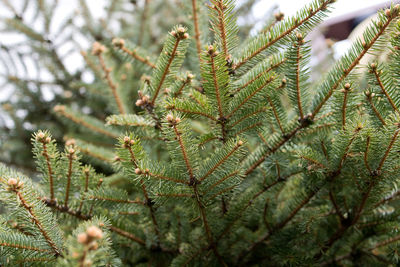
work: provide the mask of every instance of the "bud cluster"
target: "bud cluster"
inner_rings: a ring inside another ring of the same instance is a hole
[[[86,229],[86,232],[81,233],[77,235],[77,239],[78,243],[82,244],[88,247],[89,250],[97,250],[98,248],[98,244],[96,241],[102,238],[103,238],[103,232],[99,227],[95,226],[91,226]]]
[[[136,141],[130,138],[129,136],[125,136],[123,139],[124,142],[123,147],[125,148],[130,147],[135,144],[136,144]]]
[[[18,180],[19,179],[13,178],[9,178],[11,179],[8,179],[7,183],[9,187],[8,189],[11,191],[16,191],[22,188],[24,184],[23,182]]]
[[[207,53],[212,57],[214,57],[218,55],[219,53],[213,45],[209,45],[207,48]]]
[[[98,42],[94,42],[96,43],[93,43],[92,48],[92,55],[98,55],[102,54],[106,50],[105,46]]]
[[[178,39],[187,39],[189,38],[189,34],[185,31],[188,31],[183,27],[181,26],[177,28],[176,31],[171,31],[171,35]]]
[[[147,95],[143,95],[143,93],[139,91],[138,93],[139,95],[139,99],[135,102],[136,106],[145,106],[149,104],[150,102],[150,97]]]
[[[141,168],[136,168],[135,171],[136,174],[139,175],[143,174],[146,175],[150,174],[150,170],[147,168],[144,170],[139,169]]]
[[[276,21],[282,21],[284,18],[284,13],[282,12],[277,12],[279,13],[275,13],[274,16]]]
[[[168,114],[166,117],[167,123],[168,121],[171,125],[175,125],[180,123],[181,121],[182,120],[178,117],[174,117],[172,114]]]
[[[41,131],[39,131],[36,136],[36,140],[39,142],[44,143],[42,144],[47,144],[51,142],[51,138],[45,133]]]
[[[112,44],[116,47],[121,49],[122,48],[125,46],[125,42],[124,39],[120,38],[115,38],[112,40]]]

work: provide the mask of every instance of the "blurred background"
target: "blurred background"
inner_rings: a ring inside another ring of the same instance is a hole
[[[49,129],[57,140],[62,141],[62,137],[71,131],[71,126],[53,112],[54,105],[62,104],[100,119],[112,113],[112,109],[107,108],[107,89],[100,75],[96,70],[96,64],[90,57],[90,46],[96,40],[108,45],[113,37],[121,37],[140,47],[145,47],[148,53],[156,55],[161,51],[163,38],[172,26],[180,23],[191,27],[191,0],[0,0],[0,162],[13,166],[30,174],[36,172],[32,158],[30,140],[32,132],[42,129]],[[326,71],[331,66],[333,59],[338,58],[346,52],[355,36],[359,36],[368,22],[378,10],[398,1],[366,0],[338,0],[330,14],[323,23],[307,37],[312,43],[312,59],[313,79],[318,80],[322,71]],[[237,0],[237,11],[240,36],[242,40],[261,31],[281,12],[287,17],[295,15],[298,10],[312,1],[310,0]],[[133,64],[128,71],[117,65],[119,54],[111,52],[109,56],[113,58],[115,75],[130,74],[123,86],[129,87],[131,94],[126,96],[132,98],[132,103],[136,100],[141,77],[147,70]],[[204,5],[199,6],[204,44],[210,41],[207,23],[207,11]],[[190,60],[185,63],[185,68],[197,72]],[[196,59],[194,45],[188,55]],[[133,103],[130,111],[136,111]]]

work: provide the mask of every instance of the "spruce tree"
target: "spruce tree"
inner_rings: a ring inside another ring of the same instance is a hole
[[[32,138],[33,151],[41,181],[37,182],[5,166],[0,165],[0,201],[3,207],[0,219],[0,264],[6,266],[234,266],[354,266],[385,266],[398,264],[398,198],[400,105],[399,85],[400,35],[400,5],[394,5],[382,11],[350,49],[317,83],[310,79],[310,59],[312,52],[306,35],[324,19],[333,5],[334,0],[315,0],[292,17],[284,19],[280,13],[257,34],[241,41],[236,21],[235,0],[211,0],[207,7],[211,36],[202,29],[207,25],[200,22],[202,1],[192,0],[192,23],[175,25],[163,38],[163,48],[158,57],[131,42],[119,37],[94,42],[91,51],[84,53],[102,85],[98,90],[106,95],[105,108],[95,112],[106,114],[106,118],[85,114],[75,106],[61,104],[54,107],[54,113],[74,128],[66,136],[63,150],[48,130],[37,131]],[[358,63],[367,53],[376,55],[385,50],[391,55],[383,62],[373,61],[364,66]]]

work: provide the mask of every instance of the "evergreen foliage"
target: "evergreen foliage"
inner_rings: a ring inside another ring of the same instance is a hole
[[[127,43],[124,38],[97,38],[90,52],[83,53],[99,81],[82,86],[95,95],[99,91],[107,107],[87,115],[75,107],[61,104],[54,107],[55,114],[68,126],[63,150],[47,130],[36,131],[31,140],[40,178],[38,183],[4,166],[0,165],[0,264],[6,266],[239,266],[385,266],[398,264],[399,236],[397,227],[400,165],[399,115],[400,5],[382,11],[342,59],[315,85],[311,78],[309,63],[312,51],[305,37],[328,13],[335,0],[315,0],[291,18],[283,19],[281,12],[256,35],[240,42],[235,12],[235,0],[211,0],[207,10],[200,9],[202,1],[193,0],[188,8],[192,13],[190,24],[177,24],[165,36],[162,51],[156,60],[151,50],[140,46],[142,39]],[[367,53],[378,54],[385,49],[391,50],[386,62],[373,61],[362,67],[359,62]],[[44,35],[29,30],[27,25],[11,22],[12,26],[28,34],[34,42],[44,42]],[[207,37],[199,21],[208,12],[212,35]],[[86,7],[87,31],[94,33],[102,32],[98,25],[92,23]],[[364,70],[368,86],[362,87],[362,74],[353,73],[356,68]],[[61,81],[73,84],[79,81],[65,75]]]

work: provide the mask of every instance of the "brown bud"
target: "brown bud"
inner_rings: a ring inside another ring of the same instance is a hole
[[[348,90],[349,90],[351,86],[350,83],[346,83],[344,86],[345,89]]]
[[[140,168],[136,168],[135,171],[136,174],[139,175],[143,172],[141,170]]]
[[[89,237],[95,239],[101,239],[103,237],[103,233],[101,229],[96,226],[91,226],[87,228],[86,232],[88,236]]]
[[[68,151],[69,154],[74,154],[75,152],[76,151],[72,148],[71,147]]]
[[[125,136],[124,139],[123,138],[125,144],[129,144],[131,140],[129,136]]]
[[[144,100],[138,99],[135,103],[136,106],[142,106],[144,104],[143,101]]]
[[[105,46],[104,46],[98,42],[94,42],[96,43],[93,43],[92,50],[92,54],[94,55],[98,55],[102,54],[105,50],[106,49]]]
[[[391,10],[390,9],[386,9],[385,11],[385,15],[388,17],[392,16],[391,15]]]
[[[88,235],[85,233],[81,233],[77,235],[77,239],[78,243],[84,244],[88,242]]]
[[[51,142],[51,138],[50,137],[46,137],[45,142],[46,143],[50,143]]]
[[[75,142],[76,144],[75,139],[68,139],[66,142],[66,146],[75,146]]]
[[[7,182],[9,186],[16,186],[18,182],[17,179],[13,178],[9,178]]]
[[[238,143],[239,146],[241,146],[245,143],[241,140],[239,140]]]
[[[176,123],[180,123],[181,121],[182,120],[178,117],[176,117],[175,120]]]
[[[172,114],[168,114],[166,117],[166,119],[168,122],[172,122],[174,118]]]
[[[124,47],[125,45],[125,41],[123,39],[119,38],[115,38],[112,40],[112,44],[117,47],[120,48]]]

